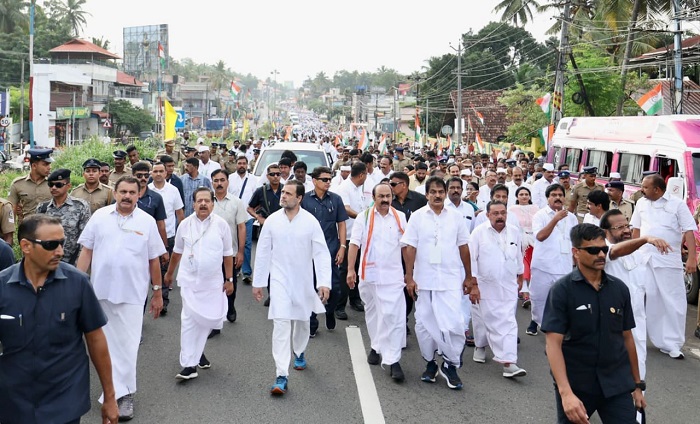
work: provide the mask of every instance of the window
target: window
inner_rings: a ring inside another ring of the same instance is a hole
[[[606,176],[609,174],[612,161],[613,154],[610,152],[595,150],[589,150],[588,155],[587,166],[594,166],[598,168],[598,173],[601,175]]]
[[[310,174],[317,166],[329,166],[329,161],[327,156],[323,150],[294,150],[294,152],[297,157],[297,161],[303,161],[307,166],[307,173]],[[255,173],[256,176],[260,176],[264,174],[268,165],[274,162],[278,162],[283,151],[274,149],[272,150],[266,150],[262,152],[256,164]]]
[[[677,161],[673,159],[669,159],[665,157],[658,157],[658,162],[659,172],[661,176],[665,179],[672,177],[678,177],[678,168]]]
[[[578,171],[579,167],[581,154],[582,150],[581,149],[567,148],[566,155],[565,164],[567,164],[572,172]]]
[[[554,147],[553,150],[553,157],[552,162],[554,165],[556,170],[560,164],[561,156],[561,147]]]
[[[628,183],[641,184],[642,176],[642,172],[648,169],[650,162],[650,157],[645,155],[641,155],[626,153],[622,153],[620,156],[619,172],[623,181]]]
[[[696,189],[697,192],[700,193],[700,179],[699,181],[700,173],[700,153],[693,153],[692,155],[693,167],[693,177],[695,181]]]

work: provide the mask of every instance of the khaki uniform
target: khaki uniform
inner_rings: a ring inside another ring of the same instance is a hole
[[[249,161],[248,170],[249,172],[253,172],[257,160],[255,158]]]
[[[167,153],[165,149],[161,149],[156,152],[155,158],[158,162],[161,156],[166,155],[172,157],[175,162],[176,166],[179,164],[184,155],[178,150],[173,149],[173,153]]]
[[[89,205],[91,214],[100,208],[112,204],[114,199],[112,187],[100,183],[93,191],[89,191],[84,183],[79,185],[69,194],[73,197],[86,201]]]
[[[619,209],[627,219],[630,223],[634,208],[634,204],[628,200],[622,199],[619,205],[615,202],[611,200],[610,205],[610,209]]]
[[[126,176],[130,176],[132,175],[130,169],[128,169],[125,165],[125,168],[123,172],[117,172],[116,170],[112,170],[109,175],[109,184],[111,188],[115,188],[114,187],[116,183],[121,177]]]
[[[34,214],[38,205],[42,202],[47,201],[52,199],[47,180],[43,179],[39,184],[30,179],[30,175],[16,178],[12,183],[8,200],[15,207],[19,205],[21,209],[21,213],[17,218],[20,223],[24,217]]]
[[[235,173],[237,169],[237,166],[235,161],[227,161],[223,163],[222,164],[223,168],[230,174]]]
[[[580,223],[582,222],[585,214],[588,213],[587,201],[589,193],[596,190],[604,191],[605,189],[603,185],[596,182],[592,188],[587,186],[585,182],[579,182],[572,188],[572,192],[570,198],[570,203],[575,203],[575,209],[574,211]]]
[[[351,165],[351,160],[349,159],[346,161],[344,161],[340,159],[338,159],[333,165],[333,166],[332,170],[334,171],[339,170],[341,166]]]
[[[1,235],[9,234],[15,232],[15,222],[13,209],[13,205],[8,200],[4,198],[0,198],[0,229]]]
[[[220,153],[210,154],[210,160],[214,161],[218,163],[221,163],[221,157]]]
[[[399,160],[397,159],[392,161],[392,167],[395,172],[399,171],[403,172],[404,168],[412,163],[411,159],[404,157],[404,158]]]

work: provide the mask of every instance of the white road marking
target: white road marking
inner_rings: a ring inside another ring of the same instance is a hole
[[[346,327],[346,332],[350,354],[363,416],[365,424],[384,424],[385,420],[371,371],[366,359],[366,353],[360,329],[355,326]]]
[[[700,358],[700,349],[696,349],[693,348],[689,349],[691,353],[695,355],[696,357]]]

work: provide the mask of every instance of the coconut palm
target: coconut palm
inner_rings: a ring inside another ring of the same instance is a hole
[[[86,0],[66,0],[62,13],[64,18],[68,20],[75,36],[79,36],[82,29],[87,23],[86,16],[90,15],[90,13],[82,10],[84,5],[86,4]]]
[[[503,13],[500,20],[504,22],[511,21],[516,26],[521,25],[523,26],[533,19],[532,8],[538,9],[541,6],[534,0],[503,0],[494,7],[494,13],[503,10]]]
[[[28,21],[28,15],[24,13],[24,10],[28,8],[29,2],[22,0],[0,0],[0,32],[5,33],[12,33],[18,27],[22,28],[27,26]]]

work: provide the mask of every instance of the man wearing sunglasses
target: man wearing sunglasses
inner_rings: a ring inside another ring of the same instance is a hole
[[[57,169],[50,174],[48,178],[48,185],[53,198],[49,201],[41,203],[37,209],[37,213],[42,213],[59,218],[61,220],[65,234],[65,244],[63,248],[64,252],[62,260],[72,265],[76,264],[80,250],[78,239],[91,216],[90,207],[86,201],[69,195],[70,187],[71,189],[70,178],[71,171],[68,169]]]
[[[579,224],[570,230],[571,250],[578,268],[565,275],[552,286],[547,297],[542,324],[542,331],[546,333],[546,353],[554,381],[558,423],[588,423],[591,415],[597,411],[603,423],[635,423],[635,408],[644,408],[646,404],[643,393],[646,387],[640,377],[635,342],[631,331],[635,324],[629,289],[621,280],[605,272],[606,260],[609,248],[606,243],[604,230],[592,224]]]
[[[78,241],[83,247],[76,266],[84,272],[91,268],[91,281],[100,304],[109,322],[104,328],[111,356],[115,391],[120,419],[128,420],[134,417],[133,397],[136,390],[136,367],[143,320],[143,307],[148,295],[150,281],[153,292],[149,310],[157,319],[163,306],[159,257],[167,253],[154,219],[145,212],[137,207],[140,189],[140,181],[127,175],[115,183],[115,195],[116,203],[97,210],[86,226]]]
[[[80,421],[80,417],[90,410],[90,371],[87,352],[95,367],[105,395],[102,411],[102,423],[117,423],[118,411],[112,379],[110,356],[103,328],[107,321],[86,275],[60,261],[63,255],[64,233],[60,219],[36,213],[24,220],[19,226],[18,237],[23,256],[22,261],[3,272],[0,277],[0,313],[2,317],[0,335],[3,351],[0,367],[0,421],[7,424],[50,422],[73,423]]]

